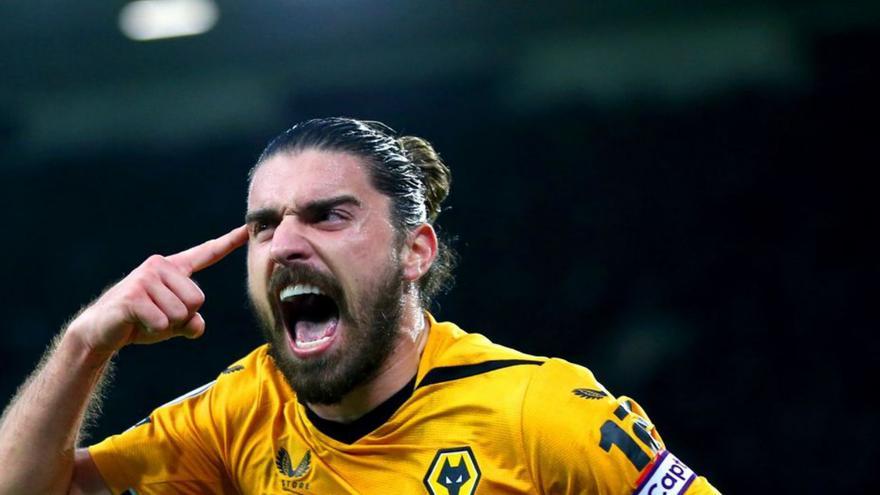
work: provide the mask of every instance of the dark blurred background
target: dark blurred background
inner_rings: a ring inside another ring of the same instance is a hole
[[[877,358],[877,238],[877,120],[880,115],[880,2],[577,2],[217,0],[217,25],[202,35],[147,41],[130,40],[118,27],[125,2],[90,0],[66,3],[34,0],[0,3],[0,199],[4,211],[0,356],[0,398],[7,402],[69,316],[152,253],[172,253],[224,232],[243,219],[246,173],[267,140],[296,121],[317,116],[342,115],[381,120],[401,131],[430,138],[454,171],[454,188],[438,223],[462,256],[455,288],[436,302],[435,315],[530,353],[559,356],[589,367],[613,393],[633,396],[648,410],[670,449],[726,493],[867,493],[878,451],[877,416],[868,402],[874,388],[869,367]],[[207,293],[205,338],[122,350],[116,377],[93,440],[126,429],[155,407],[205,382],[260,343],[245,302],[243,251],[196,277]]]

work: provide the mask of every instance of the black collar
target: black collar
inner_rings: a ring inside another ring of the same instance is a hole
[[[308,418],[317,429],[326,435],[338,441],[348,444],[352,444],[385,423],[414,392],[416,377],[414,376],[411,380],[392,396],[369,412],[350,423],[342,423],[321,418],[310,409],[307,405],[303,404]]]

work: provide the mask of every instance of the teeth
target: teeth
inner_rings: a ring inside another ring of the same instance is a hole
[[[282,290],[279,297],[281,301],[285,301],[297,296],[305,294],[310,294],[323,295],[323,292],[319,289],[317,287],[305,284],[297,284],[286,287]]]
[[[313,341],[304,341],[296,340],[296,346],[301,349],[310,349],[318,346],[328,341],[332,336],[325,336],[320,338]]]

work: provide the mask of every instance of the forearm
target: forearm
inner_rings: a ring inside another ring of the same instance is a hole
[[[112,353],[93,353],[74,336],[67,332],[57,339],[35,372],[22,386],[0,419],[0,495],[27,493],[67,493],[73,472],[74,452],[77,437],[90,401],[108,366]]]
[[[81,457],[80,467],[85,466],[85,475],[75,465],[75,444],[87,409],[114,353],[126,345],[155,343],[177,336],[197,338],[204,332],[205,323],[198,311],[204,301],[204,293],[190,277],[192,273],[212,265],[248,241],[248,232],[244,225],[220,237],[168,257],[154,255],[106,291],[75,318],[45,357],[33,375],[27,380],[0,419],[0,495],[29,493],[52,494],[68,494],[76,468],[77,491],[84,493],[104,493],[99,475],[88,457]]]

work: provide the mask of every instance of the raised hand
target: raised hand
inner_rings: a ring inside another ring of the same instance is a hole
[[[150,344],[178,336],[196,338],[202,335],[205,329],[205,321],[198,312],[205,299],[204,293],[190,277],[194,273],[214,264],[245,243],[248,237],[246,226],[240,226],[222,236],[173,255],[166,256],[154,255],[106,291],[75,318],[68,327],[67,333],[78,338],[95,353],[112,353],[129,344]]]

